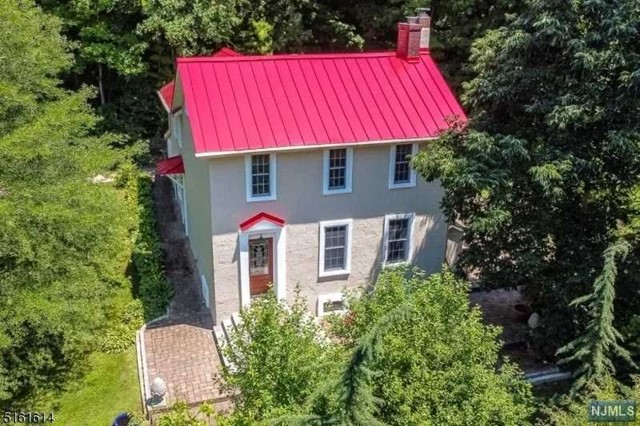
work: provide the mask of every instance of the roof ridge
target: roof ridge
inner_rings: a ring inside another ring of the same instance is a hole
[[[326,59],[349,58],[359,58],[386,57],[395,56],[396,52],[392,51],[360,52],[313,53],[286,54],[264,55],[223,56],[207,56],[179,57],[175,60],[179,63],[204,62],[236,62],[253,61],[276,60],[311,59]],[[419,55],[429,55],[430,51],[421,51]]]

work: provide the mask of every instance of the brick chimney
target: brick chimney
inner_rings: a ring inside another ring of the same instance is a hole
[[[414,63],[419,62],[419,58],[421,35],[422,26],[418,22],[418,17],[407,17],[407,22],[398,23],[398,36],[396,53],[398,57],[405,60],[410,63]]]
[[[420,51],[428,50],[430,46],[431,15],[430,8],[419,8],[418,11],[418,22],[421,27],[420,44]]]

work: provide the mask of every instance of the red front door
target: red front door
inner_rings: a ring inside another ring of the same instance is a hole
[[[269,237],[249,240],[249,264],[250,286],[250,295],[253,296],[266,292],[273,281],[273,238]]]

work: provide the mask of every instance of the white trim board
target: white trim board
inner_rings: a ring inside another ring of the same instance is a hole
[[[332,293],[326,294],[318,295],[317,302],[317,316],[320,317],[330,314],[339,314],[346,313],[347,309],[346,302],[342,293]],[[338,301],[342,301],[344,309],[338,311],[326,312],[324,310],[324,304],[328,302],[335,302]]]
[[[395,144],[390,147],[389,168],[389,180],[388,184],[389,189],[393,189],[410,188],[416,186],[417,179],[417,175],[415,169],[410,169],[410,178],[409,182],[401,183],[394,183],[395,173],[395,164],[396,150],[398,145],[407,145],[408,144],[403,144]],[[418,151],[418,146],[417,142],[412,144],[411,155],[412,157],[416,155]]]
[[[252,154],[273,152],[300,151],[307,150],[332,148],[351,147],[394,144],[413,143],[423,143],[432,141],[438,139],[437,137],[428,137],[426,138],[419,138],[397,139],[384,140],[360,142],[349,142],[337,144],[328,144],[310,145],[292,146],[272,148],[264,148],[241,150],[207,152],[195,153],[195,157],[199,158],[212,157],[220,157]]]
[[[286,299],[286,226],[281,227],[266,220],[262,220],[250,228],[244,231],[240,230],[238,234],[239,254],[239,286],[241,307],[247,307],[250,303],[250,286],[249,263],[249,239],[259,237],[261,234],[266,237],[272,237],[275,245],[273,252],[275,258],[273,263],[275,270],[273,275],[274,279],[274,288],[275,294],[278,300]]]
[[[320,232],[319,239],[319,250],[318,277],[326,277],[350,274],[351,264],[351,256],[353,223],[353,219],[344,219],[342,220],[323,221],[319,223],[319,228]],[[345,251],[345,265],[344,269],[324,271],[325,253],[325,228],[333,226],[346,226],[346,231],[345,240],[346,244]]]
[[[384,222],[383,238],[382,257],[382,262],[383,266],[390,266],[403,265],[411,262],[413,258],[413,252],[415,213],[405,213],[401,214],[393,214],[385,215]],[[409,219],[408,228],[408,236],[406,252],[406,261],[389,263],[387,261],[389,221],[398,219]]]
[[[272,201],[277,199],[277,159],[275,153],[268,153],[264,153],[254,154],[257,155],[269,155],[269,179],[270,195],[266,196],[252,196],[252,154],[245,155],[245,184],[246,202],[251,202]]]
[[[351,193],[352,191],[353,169],[353,148],[345,147],[336,147],[325,149],[323,153],[323,195],[329,195]],[[346,149],[345,170],[345,188],[335,189],[329,189],[329,176],[330,154],[331,151],[338,149]]]

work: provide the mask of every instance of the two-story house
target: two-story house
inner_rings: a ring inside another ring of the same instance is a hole
[[[168,113],[170,128],[167,140],[168,159],[158,164],[158,173],[171,176],[185,227],[201,278],[203,298],[217,324],[250,303],[253,297],[267,291],[271,283],[277,297],[291,300],[296,284],[309,302],[309,310],[321,316],[328,310],[340,309],[341,290],[369,283],[383,267],[410,262],[427,271],[438,271],[445,259],[447,224],[439,205],[443,191],[438,183],[425,183],[410,167],[409,159],[448,127],[448,118],[466,119],[462,109],[428,51],[429,17],[424,11],[418,16],[398,25],[398,48],[393,52],[247,56],[225,49],[210,57],[177,58],[176,80],[158,91]]]

